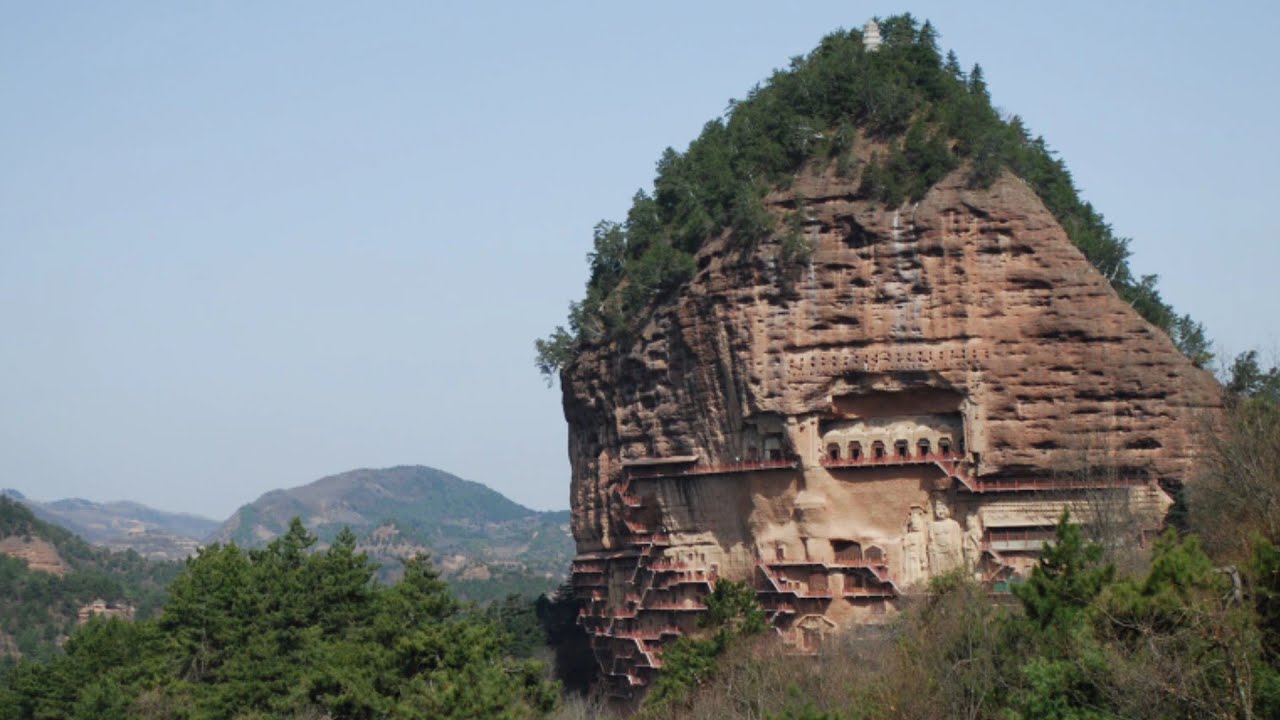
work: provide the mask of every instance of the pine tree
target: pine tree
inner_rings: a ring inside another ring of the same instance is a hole
[[[968,76],[967,85],[970,94],[985,99],[989,100],[989,95],[981,66],[975,63]]]

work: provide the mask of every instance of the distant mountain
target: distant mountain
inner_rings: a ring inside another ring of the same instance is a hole
[[[356,533],[362,550],[384,565],[384,579],[394,579],[402,558],[428,552],[460,595],[482,601],[510,592],[534,593],[550,590],[563,579],[573,552],[568,511],[540,512],[521,506],[490,488],[434,468],[419,466],[405,466],[382,469],[360,469],[328,477],[300,487],[273,491],[240,508],[208,541],[232,542],[249,547],[262,546],[285,531],[295,515],[325,544],[346,526]]]
[[[179,560],[195,553],[201,540],[219,528],[218,521],[190,514],[160,511],[135,502],[123,501],[99,503],[77,498],[45,502],[32,501],[16,490],[4,489],[0,493],[22,502],[40,519],[67,528],[90,543],[116,550],[132,549],[145,557],[155,560]]]
[[[153,563],[136,555],[93,547],[67,529],[38,518],[24,503],[13,499],[21,494],[6,491],[0,498],[0,669],[15,657],[50,657],[82,618],[94,614],[144,617],[159,608],[164,596],[163,589],[179,570],[180,563]]]

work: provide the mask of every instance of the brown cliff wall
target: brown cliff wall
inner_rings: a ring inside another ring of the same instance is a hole
[[[843,623],[866,621],[893,609],[894,598],[929,576],[963,564],[988,581],[1025,571],[1042,532],[1065,506],[1082,504],[1085,488],[1121,486],[1127,507],[1153,528],[1170,500],[1163,491],[1187,478],[1205,416],[1220,404],[1217,385],[1114,293],[1026,184],[1007,173],[988,190],[968,190],[959,171],[934,187],[918,204],[893,210],[859,197],[850,181],[808,174],[768,200],[774,214],[799,211],[814,251],[808,267],[783,266],[776,241],[745,254],[720,237],[698,252],[698,274],[676,299],[660,306],[631,345],[588,348],[562,375],[572,471],[573,528],[580,555],[574,572],[602,666],[625,686],[641,685],[660,662],[661,644],[692,627],[701,594],[719,576],[755,583],[776,624],[797,644]]]
[[[37,538],[14,536],[10,536],[0,539],[0,553],[26,561],[29,568],[34,571],[44,572],[59,576],[66,575],[68,567],[52,544],[47,541]]]

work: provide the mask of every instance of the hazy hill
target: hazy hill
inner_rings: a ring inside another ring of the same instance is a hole
[[[51,654],[76,625],[79,610],[99,598],[112,606],[132,606],[139,617],[144,617],[158,608],[163,598],[163,587],[176,575],[181,564],[150,562],[134,552],[116,552],[91,546],[68,530],[39,519],[28,507],[6,496],[0,496],[0,660],[15,657],[41,657]]]
[[[403,466],[384,469],[360,469],[324,478],[304,486],[269,492],[239,510],[208,540],[258,548],[285,531],[291,518],[297,515],[325,544],[343,527],[350,527],[358,535],[360,548],[384,566],[383,578],[392,578],[399,572],[399,559],[428,551],[457,592],[472,599],[486,599],[509,592],[540,592],[550,589],[563,578],[573,551],[568,511],[540,512],[521,506],[488,487],[427,466]]]
[[[102,503],[76,498],[44,502],[35,501],[10,488],[0,493],[21,501],[40,519],[66,528],[90,543],[116,550],[134,550],[145,557],[157,560],[180,560],[195,552],[201,540],[218,528],[219,523],[211,519],[190,514],[160,511],[135,502],[121,501]]]

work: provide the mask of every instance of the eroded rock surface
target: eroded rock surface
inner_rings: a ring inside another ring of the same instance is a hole
[[[895,210],[859,198],[851,181],[809,174],[769,199],[772,212],[799,211],[814,252],[808,266],[785,266],[776,241],[744,253],[723,236],[698,252],[698,273],[678,297],[659,307],[633,343],[588,348],[562,375],[572,471],[573,532],[579,549],[572,580],[587,604],[583,618],[604,672],[623,690],[648,683],[664,644],[695,627],[702,597],[719,577],[751,582],[784,638],[801,648],[848,623],[873,622],[893,612],[899,597],[939,574],[961,567],[996,586],[1026,572],[1064,506],[1085,517],[1103,501],[1150,529],[1159,527],[1173,489],[1187,477],[1205,418],[1219,406],[1219,390],[1209,374],[1193,367],[1162,332],[1144,321],[1088,262],[1025,182],[1006,174],[987,190],[968,190],[959,172],[934,187],[919,204]]]
[[[8,555],[25,561],[31,570],[61,576],[65,575],[69,568],[60,556],[55,546],[48,541],[34,537],[11,536],[0,539],[0,554]]]

